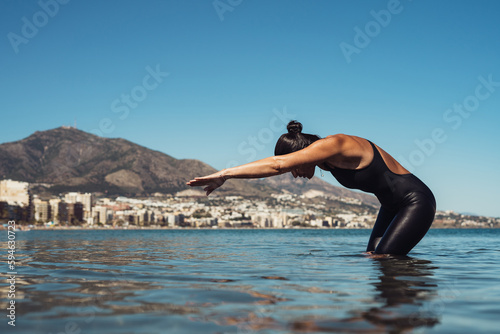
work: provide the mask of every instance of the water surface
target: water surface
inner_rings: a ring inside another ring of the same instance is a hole
[[[1,285],[2,333],[99,333],[389,333],[497,333],[500,315],[500,248],[499,244],[500,230],[431,230],[421,243],[406,257],[370,258],[363,254],[370,230],[106,230],[102,231],[39,231],[19,232],[16,236],[16,252],[18,263],[16,281],[16,328],[7,325],[7,285]],[[7,234],[2,231],[0,247],[7,252]],[[5,274],[8,270],[6,262],[1,271]]]

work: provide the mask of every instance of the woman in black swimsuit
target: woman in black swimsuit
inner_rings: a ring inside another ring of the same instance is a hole
[[[405,255],[425,236],[433,221],[436,207],[434,195],[425,184],[399,164],[394,158],[368,140],[359,137],[342,134],[338,134],[321,138],[315,135],[302,133],[302,125],[294,120],[287,125],[288,132],[280,137],[275,148],[275,156],[266,158],[243,165],[229,168],[207,176],[196,178],[186,183],[191,186],[203,186],[208,195],[230,178],[262,178],[290,172],[296,177],[312,178],[316,167],[329,171],[340,183],[346,187],[373,193],[382,204],[367,246],[367,253]]]

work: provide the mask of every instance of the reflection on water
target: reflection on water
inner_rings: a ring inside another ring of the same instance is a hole
[[[387,257],[383,258],[370,259],[379,272],[377,279],[371,282],[376,292],[370,299],[377,301],[377,305],[362,311],[353,311],[350,316],[343,318],[336,318],[322,319],[318,321],[310,320],[297,321],[292,324],[292,329],[303,332],[329,332],[336,333],[341,332],[398,333],[424,326],[431,327],[439,322],[438,317],[432,314],[422,312],[424,303],[430,301],[437,296],[437,285],[432,277],[435,268],[430,261],[422,260],[409,257]],[[369,300],[359,300],[363,303],[369,303]]]
[[[18,239],[17,315],[19,320],[18,333],[56,333],[79,329],[84,333],[260,333],[310,333],[314,332],[385,333],[399,333],[419,329],[429,329],[441,322],[441,313],[433,312],[432,304],[439,300],[439,285],[434,273],[439,269],[432,261],[411,257],[372,258],[359,254],[357,242],[364,244],[367,237],[363,234],[349,236],[355,247],[350,248],[335,235],[320,235],[305,231],[255,231],[251,232],[195,231],[176,233],[165,231],[118,231],[52,232],[32,231]],[[0,299],[0,305],[4,310],[8,300]],[[2,299],[6,294],[6,288],[1,286]]]
[[[393,332],[417,328],[422,326],[431,327],[439,322],[438,317],[434,314],[422,312],[424,303],[432,301],[437,295],[437,290],[438,286],[433,278],[433,271],[435,268],[430,261],[408,257],[391,257],[385,258],[374,259],[380,271],[379,282],[374,282],[374,286],[377,292],[375,299],[383,304],[379,307],[373,308],[362,313],[362,317],[377,327]]]

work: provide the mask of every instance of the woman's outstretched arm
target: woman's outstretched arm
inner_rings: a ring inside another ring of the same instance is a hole
[[[203,177],[197,177],[186,184],[190,186],[205,186],[205,190],[208,196],[211,192],[221,186],[228,178],[243,178],[247,179],[268,177],[282,174],[304,165],[319,164],[339,153],[341,149],[341,146],[344,141],[343,135],[334,135],[319,140],[304,149],[285,155],[269,157],[242,165],[225,169]]]
[[[268,177],[285,173],[289,171],[281,168],[277,157],[270,157],[259,160],[242,165],[226,169],[224,169],[213,174],[202,177],[197,177],[186,184],[190,186],[207,186],[203,189],[206,191],[207,196],[214,190],[222,185],[228,178],[259,178]]]

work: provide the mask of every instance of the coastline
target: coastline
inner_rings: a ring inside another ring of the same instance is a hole
[[[174,227],[162,226],[144,226],[122,227],[115,227],[111,226],[107,227],[89,226],[61,226],[45,227],[20,225],[24,227],[21,228],[16,228],[15,232],[28,232],[33,230],[40,231],[59,231],[63,230],[68,231],[97,230],[101,231],[110,230],[129,230],[133,231],[138,230],[215,230],[371,230],[372,227],[367,228],[363,227],[354,228],[338,227],[313,227],[315,226],[307,227],[302,226],[278,227],[188,227],[182,227],[178,226]],[[431,226],[431,229],[462,229],[466,230],[477,229],[498,229],[500,226],[468,226],[464,227],[450,226]],[[2,222],[0,225],[0,230],[7,230],[7,229]]]

